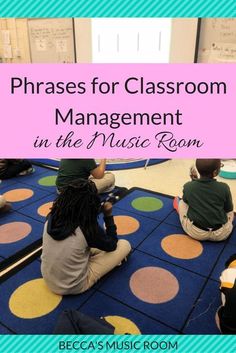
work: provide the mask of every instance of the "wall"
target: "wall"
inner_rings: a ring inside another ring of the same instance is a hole
[[[65,44],[61,50],[57,44],[57,39],[48,41],[47,46],[50,49],[39,51],[37,47],[35,38],[32,38],[32,33],[29,28],[41,21],[43,26],[48,22],[52,24],[51,28],[52,34],[55,23],[60,27],[65,23],[72,20],[66,19],[40,19],[36,20],[28,19],[0,18],[0,62],[13,63],[46,62],[79,62],[84,63],[93,61],[92,54],[92,19],[74,19],[74,25],[66,33],[70,36],[62,40]],[[236,62],[236,18],[208,18],[201,20],[201,26],[198,56],[198,63],[207,63]],[[172,38],[170,52],[170,62],[177,63],[185,62],[189,63],[193,62],[195,52],[195,48],[197,24],[197,19],[177,19],[172,19]]]

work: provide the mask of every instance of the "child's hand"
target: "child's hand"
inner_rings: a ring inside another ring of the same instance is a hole
[[[197,171],[193,165],[190,169],[190,177],[193,181],[194,180],[198,179],[198,175]]]
[[[102,211],[104,215],[105,216],[107,217],[112,215],[112,203],[108,202],[107,203],[106,201],[102,207]]]

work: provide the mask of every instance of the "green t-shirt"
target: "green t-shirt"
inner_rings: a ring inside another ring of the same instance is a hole
[[[61,188],[67,185],[71,182],[77,179],[83,178],[84,179],[88,179],[91,173],[91,171],[97,167],[96,163],[94,159],[62,159],[60,163],[60,165],[58,175],[56,180],[56,184],[58,188]]]
[[[219,182],[215,179],[203,178],[199,178],[201,179],[191,181],[185,184],[183,190],[183,201],[187,203],[189,207],[187,215],[190,220],[200,227],[207,228],[213,228],[225,224],[227,221],[227,212],[233,211],[233,207],[232,198],[229,186],[225,183]]]

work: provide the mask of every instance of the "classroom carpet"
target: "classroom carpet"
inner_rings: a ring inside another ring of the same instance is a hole
[[[150,166],[162,163],[168,160],[169,159],[148,159],[150,160],[144,159],[107,159],[107,163],[106,168],[107,171],[111,171],[128,169],[139,168],[143,168],[146,166]],[[33,159],[30,161],[34,164],[36,164],[46,166],[49,168],[59,168],[59,160],[57,159]]]
[[[0,188],[0,192],[12,206],[11,211],[0,215],[0,270],[5,268],[33,250],[40,245],[42,236],[44,223],[52,203],[56,196],[56,190],[55,181],[56,173],[35,165],[33,174],[25,176],[19,176],[14,178],[1,181]],[[37,209],[34,205],[38,205]]]
[[[216,312],[221,302],[218,282],[220,274],[224,268],[224,263],[229,256],[236,251],[236,229],[227,241],[218,243],[200,242],[194,240],[184,234],[177,215],[173,207],[173,200],[170,196],[156,193],[148,190],[133,188],[119,201],[114,206],[114,215],[119,238],[126,239],[131,243],[133,250],[127,261],[123,263],[103,278],[90,290],[80,295],[63,297],[52,294],[47,288],[41,276],[40,267],[40,259],[35,260],[7,278],[0,283],[0,331],[22,334],[48,334],[53,332],[59,313],[66,309],[76,309],[95,318],[102,317],[114,326],[116,334],[219,334]],[[103,220],[101,216],[98,221],[103,225]],[[24,207],[17,211],[26,212]],[[34,217],[33,210],[30,217]],[[34,222],[41,220],[34,218]]]
[[[21,176],[1,181],[0,188],[0,194],[4,195],[7,201],[12,204],[12,211],[0,215],[0,270],[4,269],[12,263],[18,260],[28,253],[41,245],[44,224],[53,202],[57,196],[56,186],[55,184],[57,172],[47,169],[43,167],[35,166],[34,173],[26,176]],[[116,203],[116,199],[120,194],[126,191],[116,186],[112,193],[105,193],[100,196],[102,202],[110,199],[112,194],[117,197],[112,197],[112,201]]]

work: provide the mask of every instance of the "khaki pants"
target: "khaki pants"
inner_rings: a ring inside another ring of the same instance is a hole
[[[81,292],[83,292],[90,288],[102,277],[109,272],[114,268],[120,264],[131,251],[131,247],[129,242],[122,239],[118,241],[116,250],[111,252],[106,252],[95,248],[91,248],[90,253],[90,257],[88,265],[88,275],[86,281],[83,286]]]
[[[197,228],[199,227],[194,226],[192,222],[188,219],[187,214],[189,206],[182,200],[179,203],[179,215],[181,224],[185,232],[194,239],[204,241],[204,240],[215,241],[222,241],[228,238],[228,237],[232,231],[233,227],[234,212],[233,211],[228,213],[227,216],[228,216],[228,220],[226,224],[225,224],[220,228],[214,231],[210,230],[208,231]]]
[[[0,208],[4,207],[6,205],[6,201],[4,197],[0,195]]]
[[[95,184],[97,188],[98,192],[98,193],[102,193],[112,191],[115,186],[115,177],[112,173],[106,172],[104,175],[104,177],[100,179],[95,179],[94,177],[90,177],[90,181],[91,179]]]

